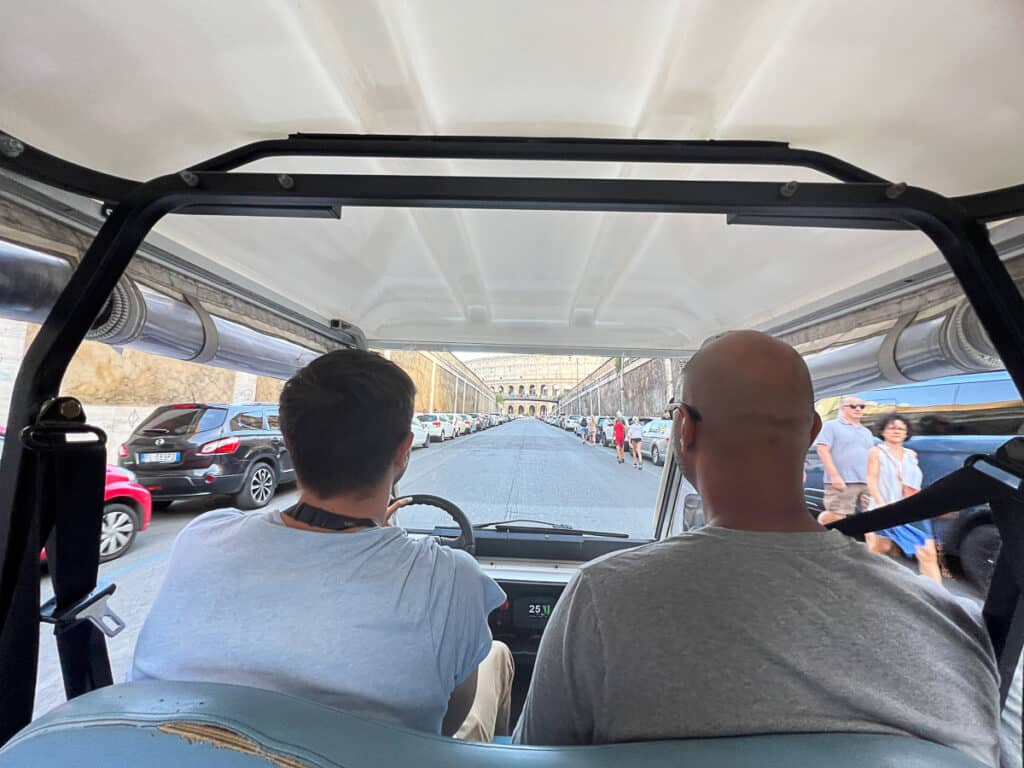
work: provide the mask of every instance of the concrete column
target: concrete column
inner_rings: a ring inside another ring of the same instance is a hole
[[[0,419],[4,425],[9,423],[9,413],[15,380],[23,357],[27,331],[26,323],[10,320],[0,320]]]
[[[233,393],[233,402],[254,402],[256,397],[257,375],[241,372],[236,372]]]
[[[437,365],[436,360],[432,359],[432,368],[430,384],[429,409],[433,413],[435,409],[435,395],[436,373]]]

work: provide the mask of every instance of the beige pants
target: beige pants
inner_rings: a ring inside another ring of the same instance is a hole
[[[856,514],[866,510],[869,496],[866,483],[847,483],[843,491],[836,490],[832,484],[826,483],[824,487],[824,503],[825,511],[846,515]]]
[[[514,676],[514,662],[509,648],[502,642],[492,641],[491,651],[478,668],[476,693],[469,713],[455,735],[459,739],[481,742],[493,742],[495,735],[508,736],[509,732],[511,689]]]

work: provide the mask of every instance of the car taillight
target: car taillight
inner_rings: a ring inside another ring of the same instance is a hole
[[[126,445],[123,442],[118,449],[118,456],[121,458],[127,458],[129,455]]]
[[[441,425],[441,423],[439,420],[433,422],[433,426],[438,427],[442,426]]]
[[[198,453],[204,455],[229,454],[234,452],[240,447],[240,439],[237,437],[229,437],[207,443],[200,447]]]

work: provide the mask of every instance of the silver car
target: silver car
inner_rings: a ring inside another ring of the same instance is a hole
[[[672,421],[664,419],[653,419],[643,426],[641,451],[643,455],[648,457],[656,465],[663,465],[669,449],[669,442],[671,438]]]

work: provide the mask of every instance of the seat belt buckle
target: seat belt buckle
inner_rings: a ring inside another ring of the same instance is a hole
[[[88,594],[66,609],[58,611],[56,597],[49,598],[40,608],[40,621],[55,625],[54,634],[60,635],[83,621],[89,621],[108,637],[112,638],[119,634],[126,626],[125,622],[115,613],[108,603],[108,599],[116,590],[115,583],[105,583],[99,585]]]

